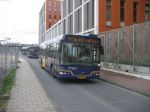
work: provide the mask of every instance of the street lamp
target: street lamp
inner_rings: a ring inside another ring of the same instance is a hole
[[[5,41],[6,40],[0,40],[0,44],[3,45]]]
[[[4,40],[0,40],[0,45],[2,43],[2,45],[7,45],[10,42],[10,38],[5,38]],[[8,41],[7,41],[8,40]],[[3,42],[3,43],[2,42]]]
[[[5,38],[6,43],[7,47],[10,43],[10,38]]]

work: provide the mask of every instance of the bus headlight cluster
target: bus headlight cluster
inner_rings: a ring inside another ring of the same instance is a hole
[[[95,72],[95,73],[92,74],[94,75],[99,75],[100,73],[99,72]]]
[[[70,72],[60,71],[59,74],[62,75],[70,75]]]

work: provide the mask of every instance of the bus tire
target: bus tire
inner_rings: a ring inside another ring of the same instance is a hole
[[[54,74],[53,77],[53,78],[57,78]]]
[[[54,73],[54,68],[52,66],[50,74],[54,77],[56,77]]]

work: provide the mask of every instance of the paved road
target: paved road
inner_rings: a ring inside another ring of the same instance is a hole
[[[142,95],[117,86],[100,80],[60,80],[56,79],[49,75],[49,73],[42,69],[41,69],[37,59],[28,59],[26,58],[35,72],[42,86],[46,92],[49,98],[56,107],[58,112],[150,112],[150,97],[147,97]]]

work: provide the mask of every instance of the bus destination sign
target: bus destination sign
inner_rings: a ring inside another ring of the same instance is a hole
[[[69,39],[70,42],[79,43],[90,43],[95,44],[99,43],[99,40],[97,39],[85,38],[71,37]]]

